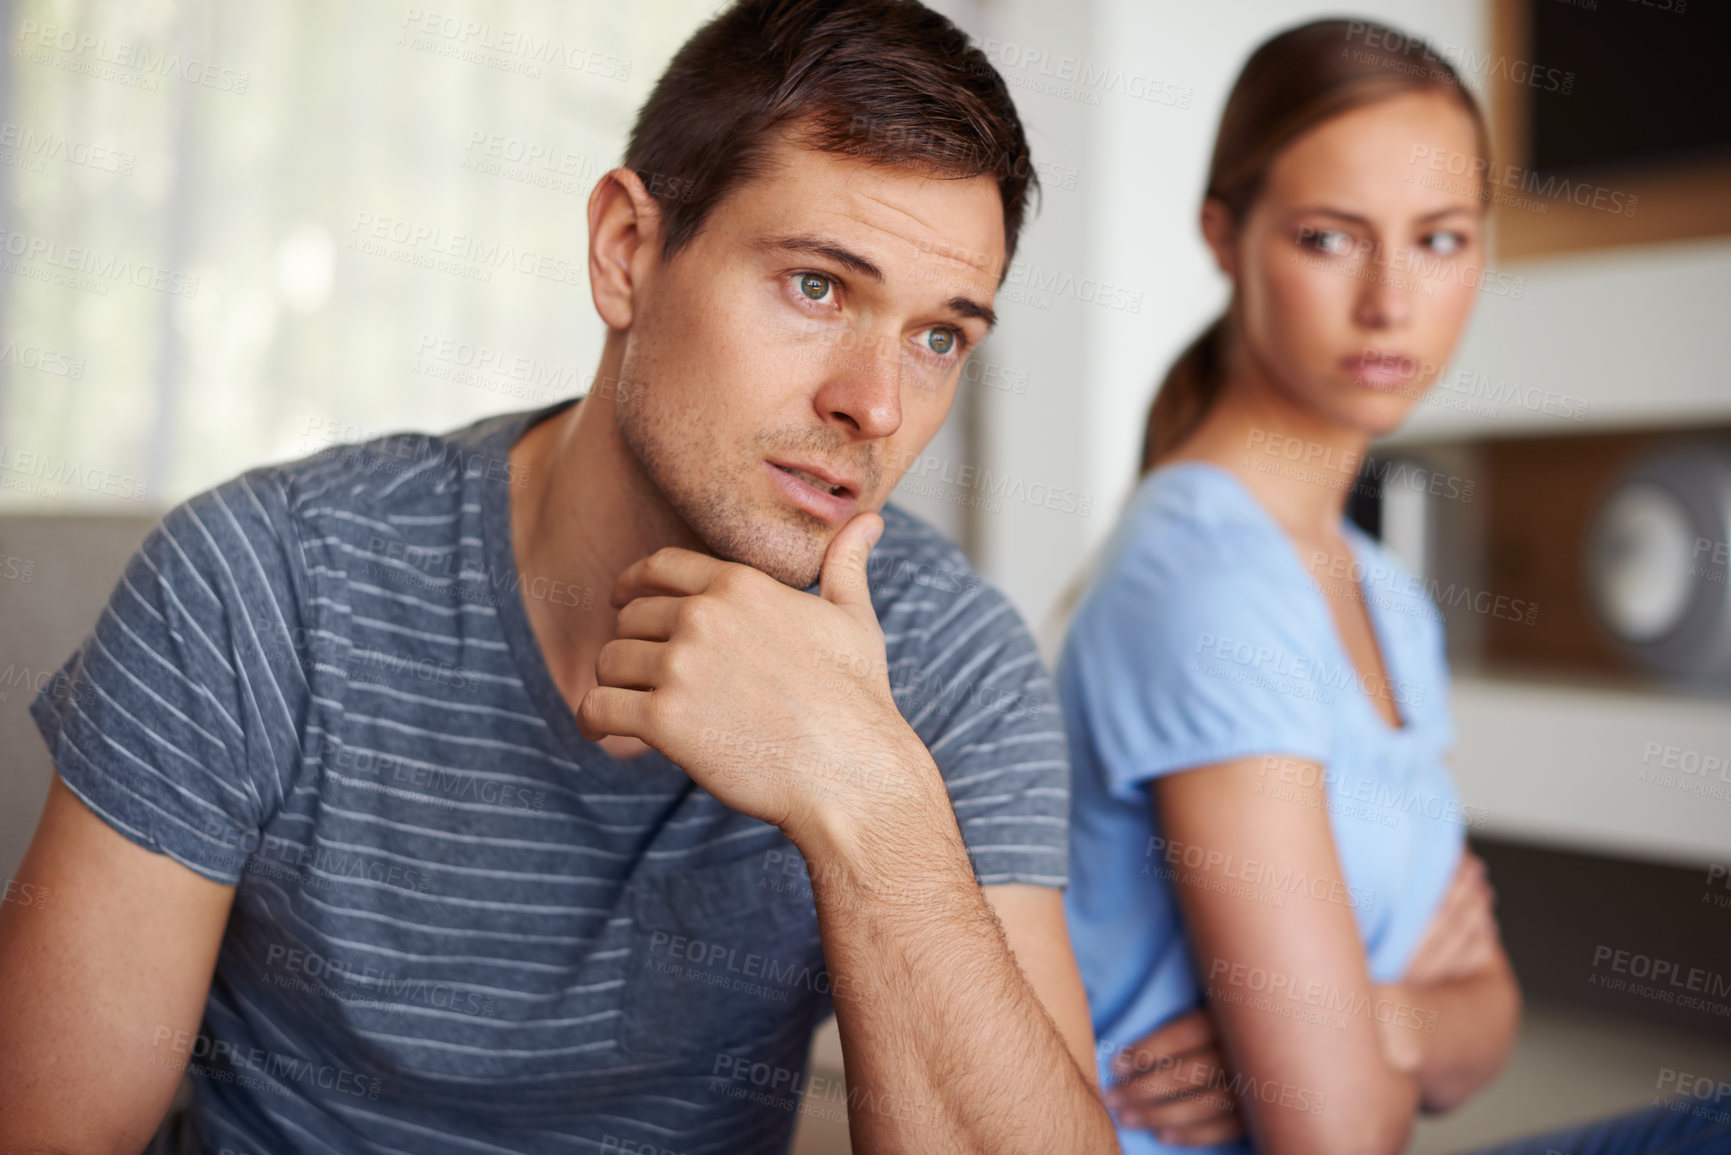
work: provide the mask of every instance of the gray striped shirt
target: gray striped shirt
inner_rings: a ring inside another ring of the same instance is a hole
[[[571,402],[486,419],[445,435],[399,434],[248,472],[171,509],[129,563],[92,633],[30,705],[62,779],[103,819],[134,842],[238,889],[199,1032],[152,1024],[155,1061],[194,1072],[194,1105],[157,1137],[163,1151],[451,1153],[785,1151],[801,1090],[844,1115],[843,1092],[812,1085],[804,1069],[811,1031],[834,1006],[804,860],[777,828],[725,808],[657,752],[620,763],[580,736],[528,624],[525,597],[608,613],[607,592],[547,581],[520,583],[510,539],[511,444],[534,421]],[[937,532],[892,505],[868,571],[900,708],[940,765],[980,883],[1064,884],[1068,770],[1062,729],[1049,680],[1019,615]]]

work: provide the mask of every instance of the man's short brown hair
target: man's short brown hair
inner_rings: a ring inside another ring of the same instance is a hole
[[[1002,77],[956,25],[915,0],[738,0],[693,35],[676,54],[637,116],[624,161],[643,181],[663,212],[662,259],[670,259],[693,238],[727,194],[761,173],[772,134],[787,129],[799,145],[884,165],[924,167],[945,178],[995,177],[1002,197],[1007,272],[1031,190],[1037,187],[1021,122]]]

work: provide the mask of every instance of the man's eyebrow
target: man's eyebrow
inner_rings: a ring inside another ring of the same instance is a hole
[[[882,270],[870,260],[830,239],[808,234],[793,235],[772,235],[763,237],[754,242],[754,247],[822,256],[843,267],[859,273],[881,283],[885,279]],[[989,330],[995,327],[998,318],[992,308],[970,298],[958,296],[945,301],[943,306],[962,317],[984,321]]]
[[[945,306],[959,315],[984,321],[989,331],[994,328],[997,322],[996,314],[992,308],[965,297],[955,297],[945,302]]]
[[[755,242],[755,247],[762,249],[774,249],[812,254],[824,257],[843,267],[880,282],[884,280],[883,272],[870,260],[829,239],[811,235],[782,235],[762,237]]]

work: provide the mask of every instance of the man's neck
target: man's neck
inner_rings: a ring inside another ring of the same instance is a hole
[[[508,452],[514,472],[522,470],[527,483],[511,492],[511,538],[527,615],[556,684],[574,703],[594,682],[594,663],[601,648],[615,636],[616,612],[609,600],[619,574],[631,564],[665,546],[701,547],[645,475],[619,433],[613,390],[598,387],[576,405],[531,427]],[[618,380],[617,357],[604,356],[595,381]]]

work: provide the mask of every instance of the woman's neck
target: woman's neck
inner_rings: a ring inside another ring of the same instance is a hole
[[[1264,508],[1291,535],[1302,540],[1330,539],[1337,533],[1348,497],[1364,462],[1370,437],[1363,432],[1336,424],[1282,390],[1252,358],[1240,357],[1235,360],[1213,404],[1197,429],[1160,464],[1188,460],[1206,461],[1234,473]]]

